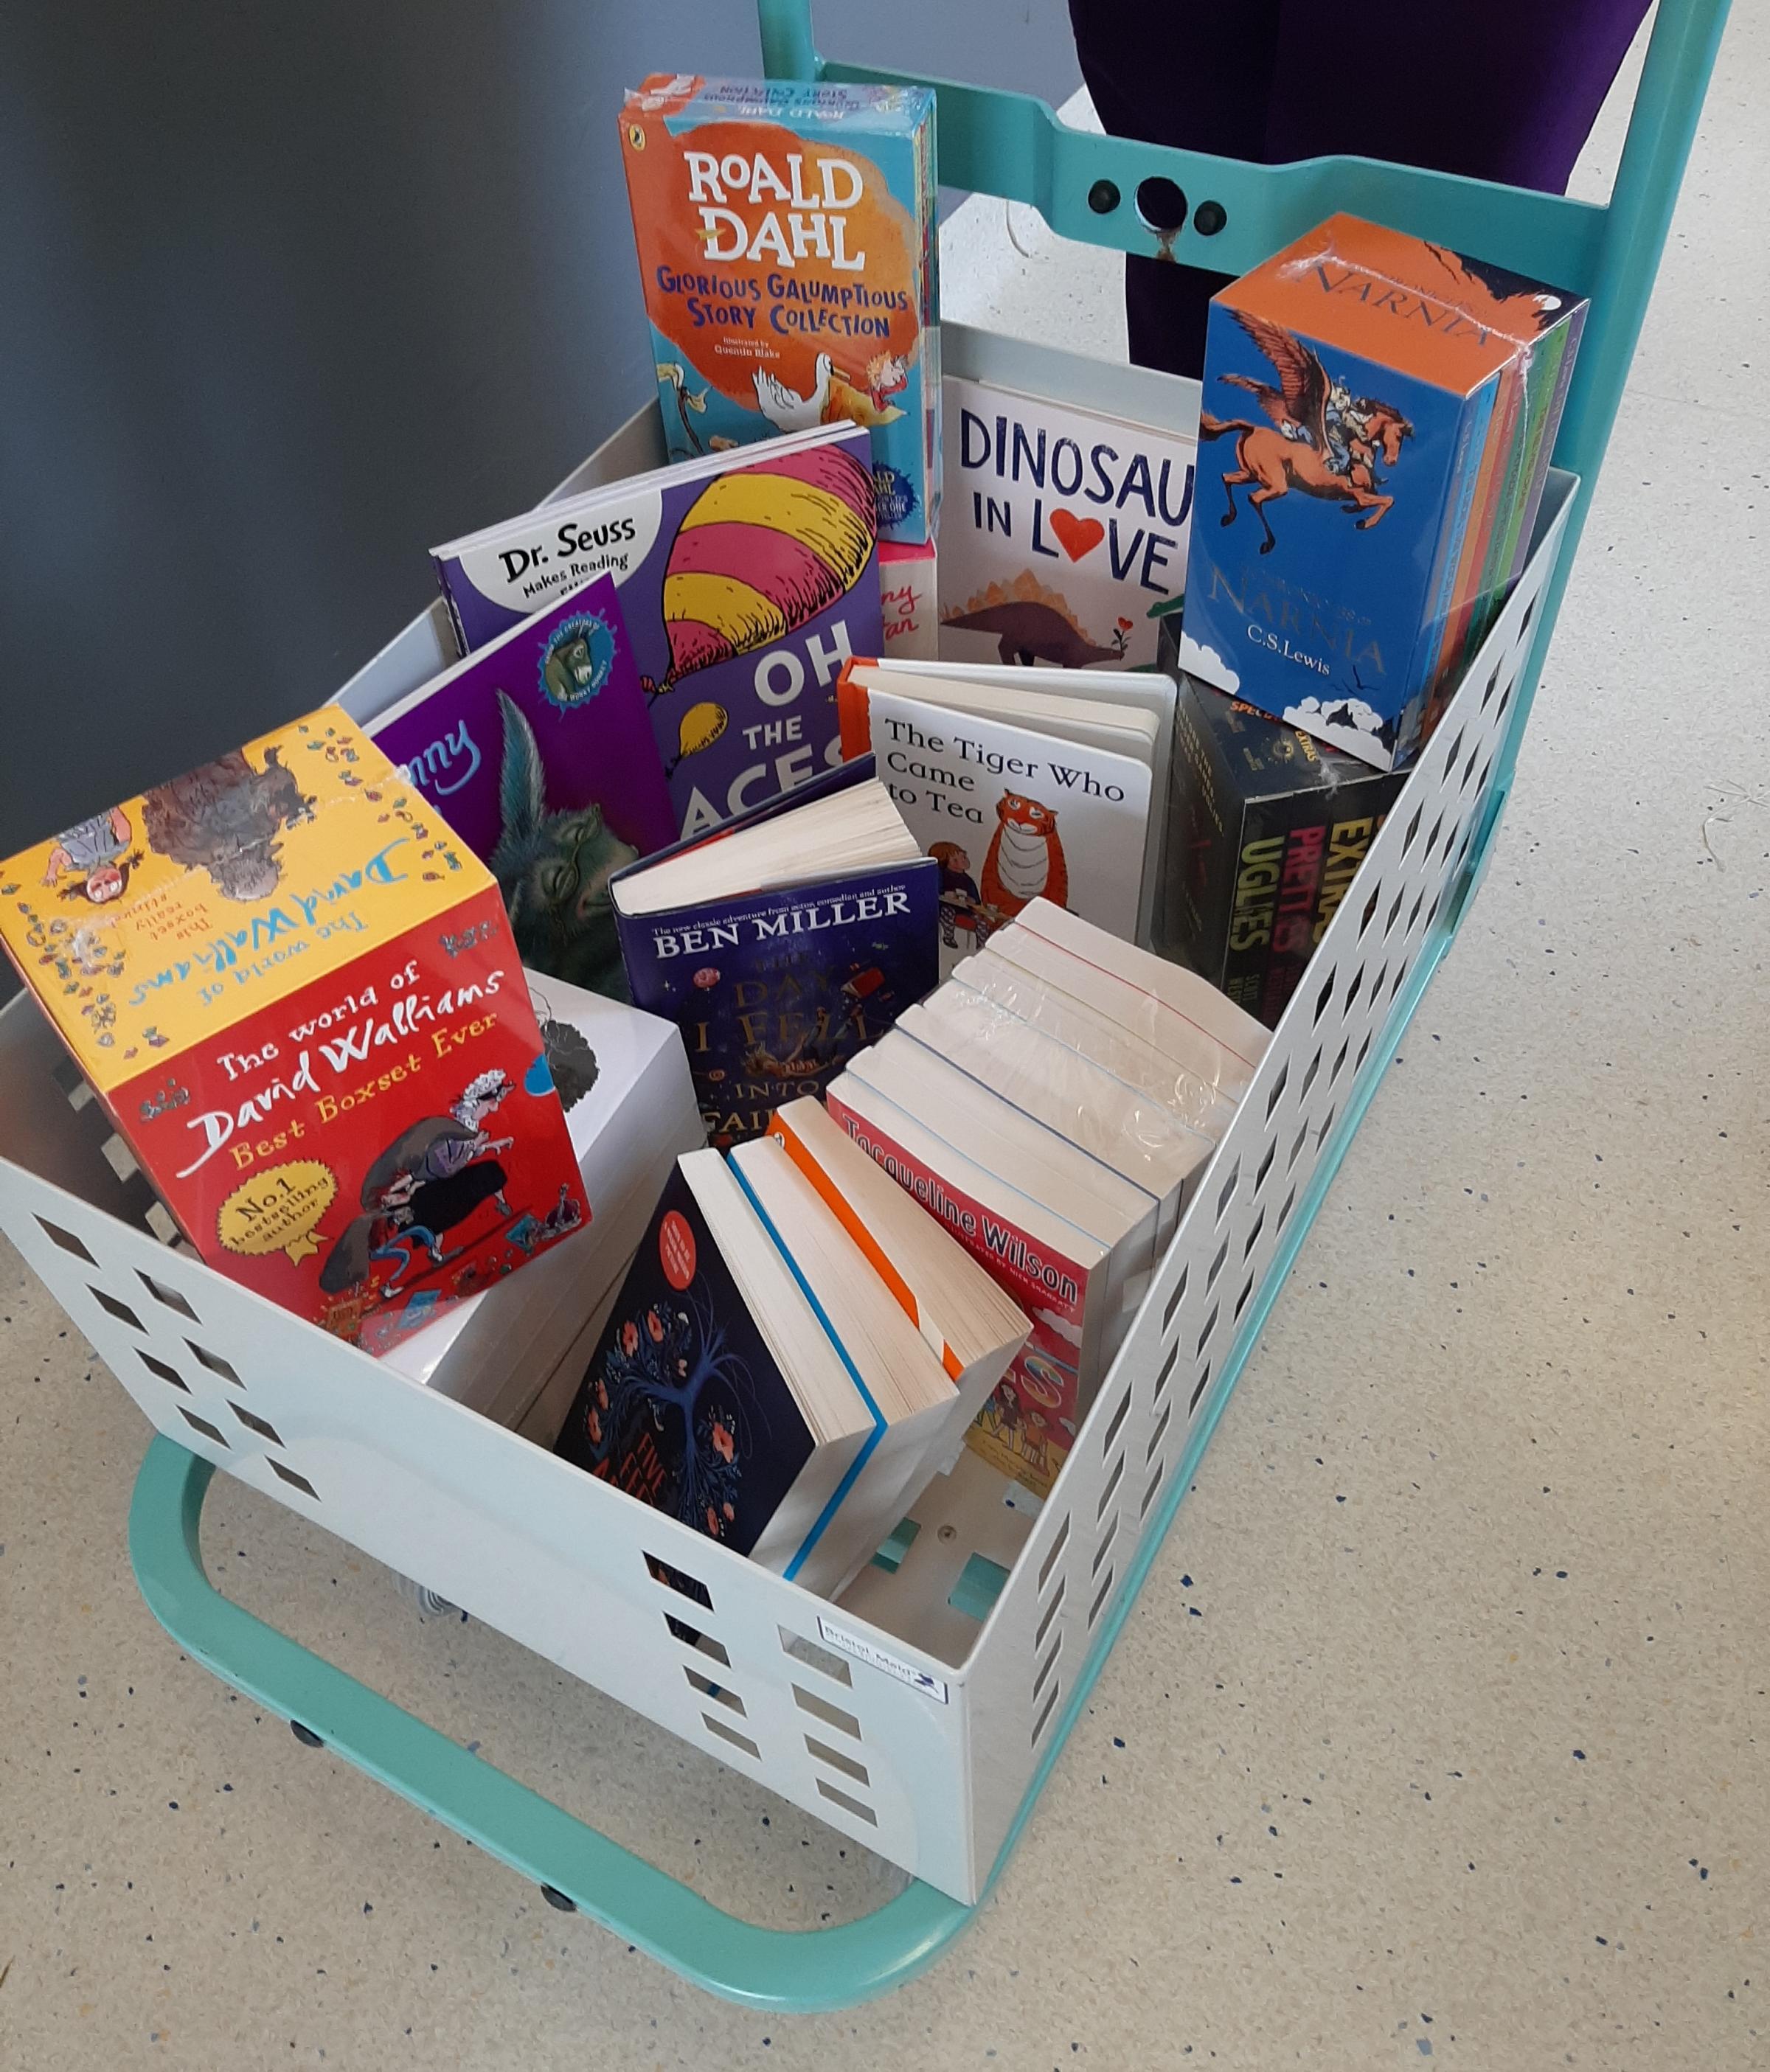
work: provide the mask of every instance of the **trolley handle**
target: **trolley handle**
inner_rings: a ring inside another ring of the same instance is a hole
[[[203,1569],[200,1540],[201,1513],[214,1468],[162,1435],[150,1441],[136,1482],[129,1519],[129,1548],[137,1581],[153,1614],[196,1661],[290,1723],[306,1745],[328,1747],[541,1886],[550,1903],[580,1911],[705,1988],[749,2006],[805,2011],[842,2008],[897,1985],[932,1961],[969,1918],[972,1910],[917,1881],[867,1915],[832,1927],[801,1931],[769,1930],[731,1915],[222,1596]]]
[[[1229,273],[1247,271],[1336,210],[1348,210],[1587,295],[1591,305],[1554,447],[1554,462],[1579,478],[1562,550],[1542,602],[1539,627],[1496,772],[1496,796],[1508,787],[1643,323],[1727,11],[1730,0],[1660,0],[1608,204],[1592,204],[1492,183],[1347,155],[1269,166],[1072,130],[1037,97],[822,59],[813,38],[810,0],[757,0],[764,66],[770,77],[930,85],[936,89],[937,160],[945,182],[1033,205],[1058,233],[1079,241],[1200,264]]]
[[[1621,397],[1728,8],[1728,0],[1661,0],[1610,201],[1604,205],[1356,156],[1328,157],[1271,166],[1074,130],[1036,97],[822,58],[814,43],[810,0],[757,0],[765,72],[775,78],[930,85],[936,90],[939,165],[944,183],[1018,200],[1038,209],[1052,230],[1077,241],[1198,264],[1228,274],[1246,271],[1337,210],[1358,213],[1588,295],[1592,303],[1555,454],[1556,463],[1583,477],[1583,493],[1572,519],[1576,536]]]

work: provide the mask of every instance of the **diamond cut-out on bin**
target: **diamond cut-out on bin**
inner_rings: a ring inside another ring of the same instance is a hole
[[[98,1263],[78,1235],[39,1215],[35,1219],[45,1235],[61,1250],[96,1268]]]

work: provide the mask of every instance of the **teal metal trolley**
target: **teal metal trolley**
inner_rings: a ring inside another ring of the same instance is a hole
[[[582,1911],[702,1987],[753,2006],[804,2011],[850,2005],[904,1981],[936,1959],[982,1902],[1035,1804],[1384,1070],[1478,885],[1505,799],[1549,638],[1640,327],[1726,13],[1726,0],[1661,0],[1611,201],[1603,207],[1350,157],[1267,167],[1072,131],[1036,99],[936,80],[940,168],[947,184],[1023,202],[1067,238],[1245,271],[1336,209],[1367,216],[1588,294],[1592,303],[1530,565],[1413,775],[1333,926],[1186,1219],[1053,1496],[1070,1495],[1060,1519],[1043,1515],[986,1627],[978,1659],[1032,1721],[1022,1786],[1005,1804],[968,1813],[974,1864],[936,1886],[920,1878],[866,1918],[813,1932],[774,1931],[737,1919],[224,1598],[204,1573],[198,1528],[213,1465],[222,1464],[297,1507],[349,1463],[315,1431],[302,1470],[283,1457],[307,1402],[341,1422],[372,1390],[374,1363],[328,1342],[267,1354],[271,1313],[128,1227],[128,1205],[88,1178],[18,1092],[51,1057],[26,1003],[0,1014],[0,1083],[10,1094],[0,1222],[160,1428],[138,1474],[129,1527],[134,1568],[150,1607],[183,1647],[216,1675],[540,1884],[554,1905]],[[495,1443],[521,1444],[414,1392],[410,1408],[438,1483],[506,1472]],[[813,46],[809,0],[759,0],[764,62],[771,76],[883,82],[912,77],[822,60]],[[865,1841],[854,1799],[792,1774],[780,1787]],[[833,1692],[861,1713],[863,1670],[801,1646]],[[722,1603],[737,1604],[747,1568],[715,1550],[698,1564]],[[1159,179],[1184,196],[1159,229],[1144,218],[1138,193]],[[1248,1266],[1233,1314],[1210,1287],[1225,1251]],[[277,1444],[249,1456],[220,1429],[228,1408]],[[885,1706],[920,1702],[883,1678],[868,1720],[917,1722]],[[415,1574],[366,1526],[334,1527]],[[905,1770],[932,1772],[937,1742],[913,1743]],[[897,1817],[883,1797],[861,1813],[883,1835]],[[227,1388],[257,1389],[266,1377],[248,1420]],[[141,1362],[181,1392],[151,1396]],[[235,1363],[199,1347],[197,1321]],[[752,1685],[757,1740],[769,1701]],[[480,1448],[456,1476],[456,1445]],[[541,1645],[493,1608],[492,1622]]]

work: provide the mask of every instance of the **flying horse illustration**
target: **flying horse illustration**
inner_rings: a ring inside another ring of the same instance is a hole
[[[1235,487],[1253,483],[1248,500],[1266,532],[1260,553],[1270,553],[1277,543],[1264,507],[1295,488],[1314,497],[1336,500],[1346,511],[1359,513],[1357,529],[1369,530],[1391,508],[1395,499],[1384,492],[1377,460],[1392,468],[1414,427],[1398,409],[1375,398],[1355,397],[1328,376],[1314,351],[1290,332],[1264,319],[1237,311],[1237,319],[1270,363],[1279,377],[1277,388],[1237,373],[1220,376],[1225,383],[1252,392],[1271,423],[1265,426],[1245,418],[1222,419],[1202,411],[1200,435],[1207,441],[1236,433],[1237,468],[1222,475],[1229,508],[1220,523],[1232,525],[1237,515]]]

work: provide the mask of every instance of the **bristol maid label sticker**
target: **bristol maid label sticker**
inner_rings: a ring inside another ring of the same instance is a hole
[[[832,1646],[895,1678],[944,1704],[950,1702],[947,1683],[916,1667],[903,1659],[838,1626],[820,1614],[817,1622],[821,1638]]]

